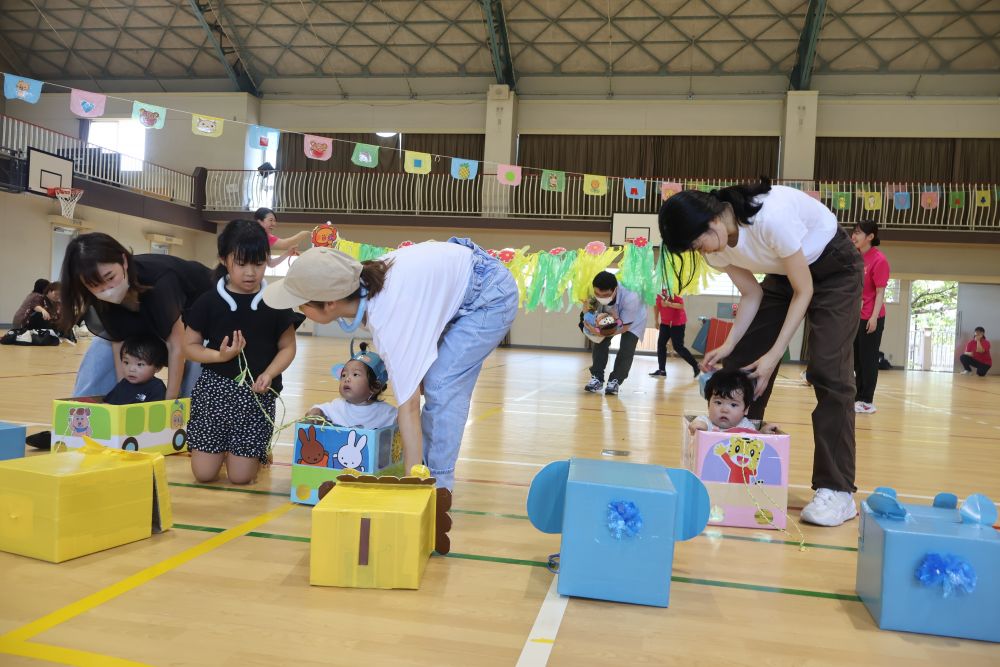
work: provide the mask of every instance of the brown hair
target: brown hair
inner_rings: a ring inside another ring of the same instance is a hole
[[[93,306],[100,312],[108,306],[94,297],[87,287],[101,284],[102,280],[97,264],[127,263],[126,273],[130,288],[141,293],[149,289],[139,283],[133,254],[112,237],[99,231],[78,236],[69,243],[65,252],[60,274],[62,311],[59,325],[68,332],[83,316],[88,307]]]
[[[362,268],[360,278],[361,286],[349,295],[341,300],[350,301],[356,301],[361,299],[361,287],[366,288],[368,298],[375,296],[383,290],[388,271],[392,265],[392,260],[367,260],[362,262]],[[325,309],[327,301],[310,301],[305,304],[318,309]]]

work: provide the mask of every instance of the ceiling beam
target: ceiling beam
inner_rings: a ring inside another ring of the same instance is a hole
[[[480,0],[483,12],[487,38],[489,45],[497,83],[507,85],[511,90],[516,92],[516,82],[503,7],[501,0]]]
[[[187,0],[195,17],[206,33],[209,42],[218,59],[222,64],[228,77],[239,90],[257,97],[261,96],[254,83],[244,67],[234,44],[229,44],[225,50],[220,42],[220,37],[228,42],[228,38],[216,19],[210,23],[205,14],[206,10],[213,11],[211,5],[200,5],[197,0]],[[234,65],[230,63],[226,57],[226,50],[237,55]]]
[[[790,75],[790,88],[794,90],[809,90],[815,57],[816,48],[826,8],[826,0],[809,0],[805,23],[800,34],[796,63]]]

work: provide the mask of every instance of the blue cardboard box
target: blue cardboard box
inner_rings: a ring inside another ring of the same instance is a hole
[[[707,523],[709,512],[708,493],[700,480],[687,470],[670,469],[659,466],[584,459],[573,459],[549,464],[537,474],[529,490],[528,515],[533,524],[543,532],[563,534],[559,562],[558,593],[565,595],[666,607],[669,603],[670,578],[675,540],[688,540],[699,534]]]
[[[319,488],[324,482],[334,481],[346,468],[373,475],[403,475],[402,440],[396,426],[377,429],[368,429],[319,425],[309,422],[300,422],[295,425],[295,446],[293,454],[290,498],[293,502],[314,505],[319,501]]]
[[[859,528],[856,591],[880,628],[884,629],[1000,642],[1000,534],[992,527],[997,518],[997,507],[989,498],[978,494],[968,497],[959,509],[955,495],[939,494],[931,506],[898,503],[895,491],[884,487],[876,490],[862,505]]]
[[[4,422],[0,422],[0,460],[7,460],[24,457],[25,451],[26,427],[21,425],[16,425]]]

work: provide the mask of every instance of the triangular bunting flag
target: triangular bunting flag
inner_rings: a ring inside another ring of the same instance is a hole
[[[976,207],[989,207],[991,204],[991,194],[989,190],[983,190],[979,189],[981,190],[976,190]]]
[[[516,165],[498,164],[496,178],[502,184],[509,186],[516,186],[520,185],[522,178],[522,168]]]
[[[822,183],[822,181],[819,185],[819,190],[822,198],[832,198],[834,194],[838,191],[838,186],[833,183]]]
[[[882,197],[880,192],[867,191],[863,193],[864,210],[869,211],[882,210]]]
[[[222,118],[218,118],[196,114],[192,114],[192,131],[195,135],[209,137],[218,137],[222,135],[223,131],[224,121]]]
[[[623,187],[626,198],[638,200],[644,199],[646,195],[646,182],[641,179],[623,179]]]
[[[373,168],[377,167],[379,160],[379,148],[378,146],[361,143],[356,143],[352,154],[351,161],[354,165],[367,168]]]
[[[603,196],[607,194],[607,177],[600,175],[584,174],[582,185],[584,194],[591,196]]]
[[[833,210],[847,210],[851,207],[852,199],[852,194],[847,192],[834,192],[832,198]]]
[[[949,208],[956,209],[964,208],[966,203],[966,191],[954,191],[949,193]]]
[[[911,207],[911,198],[909,192],[895,192],[893,196],[893,201],[895,209],[900,210],[909,210]]]
[[[7,73],[4,73],[4,94],[7,99],[17,99],[33,104],[39,101],[42,90],[43,82],[25,77],[22,77]]]
[[[248,147],[256,149],[267,149],[270,145],[271,135],[276,135],[280,132],[276,129],[255,125],[252,125],[248,131]]]
[[[332,139],[315,135],[303,134],[303,147],[304,153],[308,158],[323,161],[329,160],[332,156]]]
[[[566,175],[564,171],[548,170],[543,170],[540,181],[540,188],[545,191],[552,192],[558,192],[560,193],[565,191]]]
[[[816,190],[804,190],[805,194],[817,200],[817,201],[821,200],[821,195],[820,191]]]
[[[70,96],[70,109],[72,113],[78,116],[88,118],[93,118],[102,116],[105,112],[106,96],[100,94],[74,89],[72,89]]]
[[[133,108],[131,117],[139,122],[141,126],[147,129],[163,129],[166,118],[166,108],[147,104],[137,101],[133,102]]]
[[[661,199],[665,201],[682,190],[683,188],[681,184],[676,182],[661,182]]]
[[[939,202],[939,193],[937,192],[925,191],[921,193],[920,200],[920,207],[926,210],[932,210],[938,208]]]
[[[427,153],[411,151],[404,151],[404,171],[408,173],[419,174],[427,174],[431,172],[432,166],[432,158],[431,154]]]
[[[451,176],[458,180],[474,180],[478,174],[479,161],[460,158],[452,158],[451,165]]]

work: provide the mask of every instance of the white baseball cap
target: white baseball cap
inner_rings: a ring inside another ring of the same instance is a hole
[[[295,308],[311,301],[336,301],[347,297],[354,293],[360,286],[361,263],[345,253],[327,247],[315,247],[306,251],[293,262],[283,280],[268,285],[263,291],[263,301],[272,308],[279,309]]]

